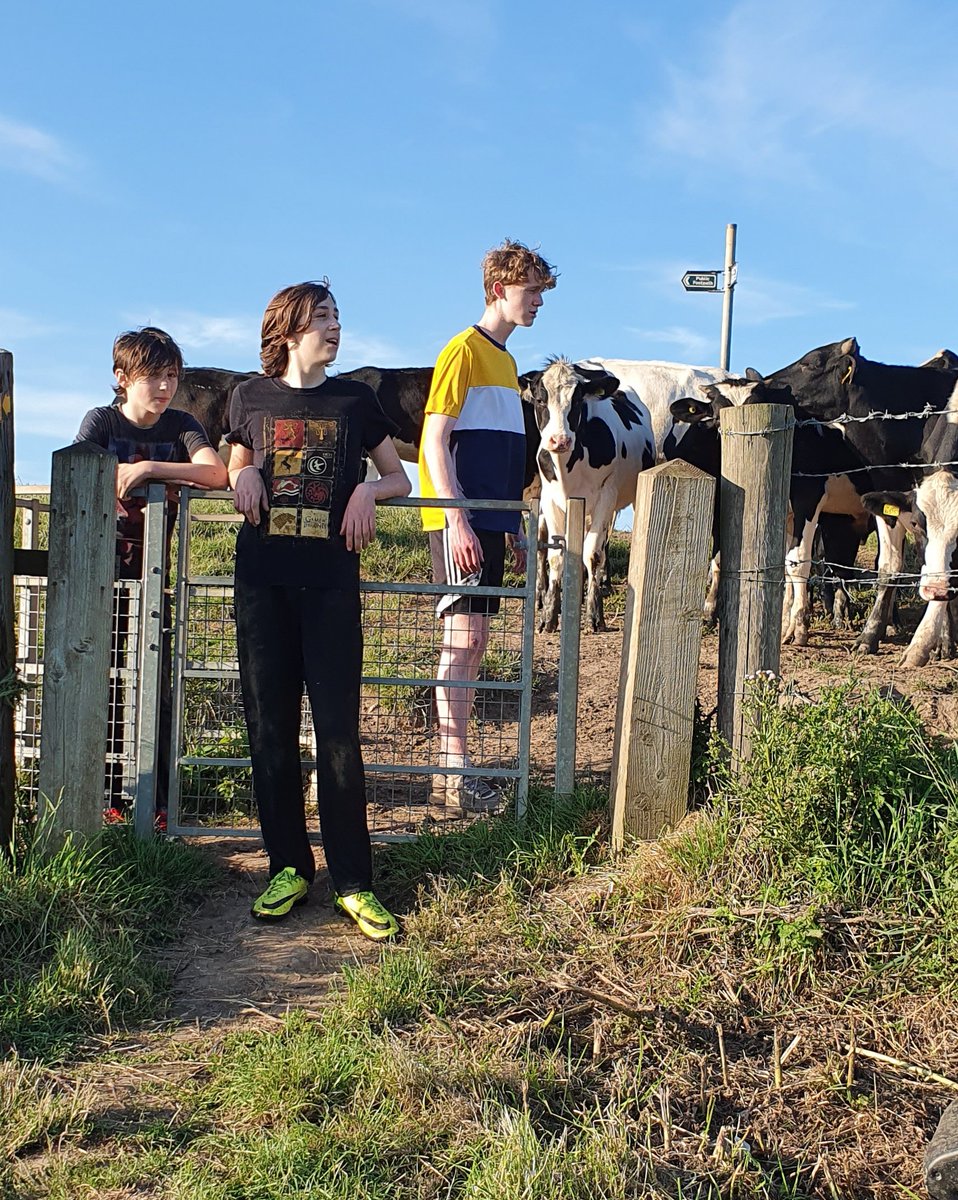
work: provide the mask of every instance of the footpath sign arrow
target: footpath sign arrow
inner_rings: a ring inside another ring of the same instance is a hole
[[[706,291],[715,292],[719,291],[719,277],[722,272],[716,271],[687,271],[682,278],[682,286],[689,291]]]

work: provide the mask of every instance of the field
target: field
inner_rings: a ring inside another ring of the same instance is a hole
[[[252,925],[246,909],[265,879],[262,859],[249,843],[223,842],[210,849],[160,842],[144,849],[114,830],[98,850],[46,859],[23,848],[16,869],[0,873],[0,954],[8,969],[0,1000],[0,1043],[15,1050],[0,1072],[0,1189],[3,1197],[392,1198],[890,1197],[921,1195],[921,1150],[958,1085],[954,911],[958,881],[958,703],[951,664],[899,672],[896,646],[867,661],[849,656],[850,635],[816,626],[813,650],[784,652],[782,677],[795,686],[761,696],[764,736],[747,777],[730,775],[720,747],[702,735],[693,766],[695,811],[672,837],[609,858],[605,807],[619,644],[621,585],[608,606],[612,632],[582,638],[579,763],[583,784],[571,802],[556,807],[545,785],[535,789],[526,826],[505,819],[382,849],[376,863],[382,891],[405,917],[406,937],[396,948],[375,949],[336,918],[318,887],[312,903],[276,929]],[[537,637],[533,757],[544,784],[554,759],[555,636]],[[700,699],[703,715],[713,706],[717,640],[703,640]]]

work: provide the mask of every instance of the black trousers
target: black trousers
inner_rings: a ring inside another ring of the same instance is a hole
[[[310,701],[317,746],[317,785],[320,826],[327,865],[335,890],[342,895],[371,889],[371,851],[366,815],[365,780],[359,741],[359,709],[363,643],[359,591],[253,585],[236,581],[235,598],[239,663],[244,708],[250,743],[254,787],[271,877],[288,866],[311,883],[315,874],[315,862],[307,834],[300,751],[301,700],[304,684]]]

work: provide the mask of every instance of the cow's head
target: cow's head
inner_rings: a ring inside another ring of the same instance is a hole
[[[813,415],[827,420],[849,411],[853,397],[860,389],[855,379],[863,360],[855,337],[814,349],[792,364],[768,376],[768,383],[790,386],[797,402]]]
[[[578,366],[560,357],[548,362],[531,397],[535,405],[537,421],[542,435],[541,446],[551,453],[561,454],[571,451],[585,400],[606,398],[614,395],[619,387],[619,379],[603,370]]]
[[[958,546],[958,478],[948,470],[933,470],[925,477],[917,488],[909,492],[875,492],[862,495],[862,503],[868,510],[891,525],[900,519],[922,531],[927,539],[918,592],[925,601],[947,601],[958,595],[958,562],[955,557]]]
[[[676,422],[700,425],[705,428],[713,428],[717,426],[719,415],[723,408],[759,403],[792,405],[794,401],[789,386],[768,383],[754,368],[748,368],[744,378],[726,380],[705,385],[703,389],[707,401],[690,396],[674,402],[670,407],[671,415]]]

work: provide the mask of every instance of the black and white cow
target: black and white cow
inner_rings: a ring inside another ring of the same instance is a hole
[[[899,520],[905,512],[917,519],[926,540],[918,591],[928,606],[901,661],[904,666],[923,666],[933,657],[954,658],[958,639],[958,479],[952,470],[929,471],[915,488],[906,493],[884,491],[867,494],[863,498],[865,505],[875,516],[879,526]]]
[[[589,626],[594,632],[605,628],[601,588],[609,532],[617,512],[634,502],[638,474],[655,463],[655,452],[649,412],[635,396],[619,390],[617,378],[605,371],[578,366],[561,357],[549,361],[543,372],[521,377],[525,396],[533,403],[541,436],[538,461],[541,485],[541,517],[547,543],[564,532],[567,498],[582,497],[585,501],[586,532],[583,555],[587,579],[586,607]],[[539,628],[553,632],[557,627],[561,593],[561,552],[551,547],[546,555],[548,575]]]
[[[791,388],[799,420],[810,418],[823,424],[796,430],[791,497],[799,546],[790,553],[790,568],[799,598],[792,615],[799,618],[789,631],[799,645],[808,640],[803,614],[807,612],[807,579],[815,524],[821,511],[856,512],[864,507],[863,496],[876,490],[910,491],[935,464],[958,460],[958,373],[931,361],[932,367],[892,366],[864,359],[855,338],[811,350],[801,360],[762,379],[753,372],[739,387],[756,389],[760,383]],[[902,570],[905,530],[917,531],[904,508],[894,522],[879,521],[879,595],[856,647],[874,654],[888,624],[894,599],[894,586]],[[939,623],[940,645],[928,640],[935,623],[929,619],[920,642],[913,641],[905,657],[905,665],[922,665],[932,653],[948,647],[945,627]],[[950,517],[936,517],[929,525],[929,537],[948,541]],[[713,384],[714,393],[726,395],[732,383]]]
[[[675,419],[672,409],[674,403],[690,397],[706,402],[709,398],[706,390],[710,384],[735,378],[722,368],[697,366],[657,360],[635,360],[592,358],[578,361],[577,367],[605,372],[619,380],[619,391],[634,392],[650,414],[657,462],[661,462],[682,457],[677,446],[689,429],[689,425]]]

